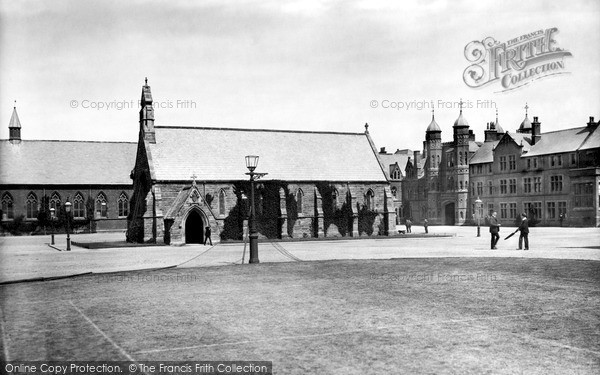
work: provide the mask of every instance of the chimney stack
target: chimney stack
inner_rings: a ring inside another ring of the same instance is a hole
[[[537,116],[533,116],[533,122],[531,123],[532,127],[532,135],[531,140],[532,138],[531,144],[534,145],[540,141],[541,137],[541,125],[539,121]]]
[[[593,126],[598,125],[598,122],[595,123],[594,121],[594,117],[592,116],[589,117],[589,122],[587,123],[588,127],[592,127]]]

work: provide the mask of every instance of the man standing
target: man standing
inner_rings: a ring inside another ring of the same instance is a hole
[[[425,233],[428,233],[428,220],[425,218],[423,223],[424,227]]]
[[[498,221],[496,217],[498,212],[494,211],[489,219],[489,230],[491,234],[491,248],[492,250],[497,249],[496,245],[500,237],[499,234],[500,227],[501,225]]]
[[[521,222],[518,228],[520,232],[518,250],[522,250],[523,239],[525,243],[525,247],[524,250],[528,250],[529,245],[528,238],[529,230],[527,217],[525,213],[521,213]]]
[[[408,219],[407,217],[406,222],[406,231],[407,233],[411,233],[412,222],[409,217]]]
[[[204,245],[206,245],[207,241],[209,241],[211,246],[213,246],[211,236],[211,231],[210,226],[206,226],[208,227],[205,227],[205,234]]]

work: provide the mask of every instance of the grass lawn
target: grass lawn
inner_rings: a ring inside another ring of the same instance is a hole
[[[273,361],[274,373],[283,374],[517,373],[529,374],[600,373],[600,262],[589,261],[493,258],[431,258],[421,259],[359,260],[281,263],[105,274],[39,283],[12,284],[0,287],[4,353],[11,360],[198,360],[238,360]]]

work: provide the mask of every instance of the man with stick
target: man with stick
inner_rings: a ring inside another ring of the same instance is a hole
[[[494,211],[489,219],[489,230],[491,234],[491,249],[493,250],[497,249],[496,245],[500,237],[499,234],[499,230],[501,225],[498,221],[496,217],[498,212]]]
[[[525,213],[521,213],[521,222],[518,228],[520,232],[518,248],[517,250],[521,250],[522,249],[523,241],[524,239],[525,246],[524,250],[529,250],[529,244],[528,239],[529,229],[527,217]]]

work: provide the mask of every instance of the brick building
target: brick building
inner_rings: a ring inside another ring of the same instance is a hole
[[[21,124],[15,107],[9,125],[9,140],[0,140],[0,185],[1,221],[3,230],[22,218],[29,228],[35,228],[40,211],[49,211],[52,207],[57,214],[68,198],[72,204],[73,224],[83,230],[125,230],[132,191],[132,182],[129,176],[135,161],[136,144],[123,142],[104,142],[41,140],[22,140],[21,135]],[[85,222],[84,226],[78,225]]]
[[[360,236],[385,235],[396,222],[391,190],[366,125],[364,133],[343,133],[155,126],[151,91],[146,82],[142,89],[139,138],[135,168],[133,173],[134,187],[127,238],[133,242],[163,241],[167,243],[192,243],[201,241],[206,226],[210,226],[214,240],[241,239],[249,209],[248,198],[250,185],[246,174],[245,155],[257,155],[261,158],[256,172],[268,172],[267,176],[260,180],[256,192],[257,228],[260,236],[268,238]]]
[[[478,218],[482,222],[489,211],[496,210],[503,225],[512,224],[520,213],[526,212],[537,225],[561,225],[600,226],[600,131],[592,116],[586,126],[545,133],[541,133],[541,125],[536,116],[531,123],[527,114],[516,132],[505,132],[500,125],[496,113],[496,121],[487,123],[484,142],[477,142],[461,110],[458,118],[453,124],[453,141],[442,142],[441,129],[433,117],[426,131],[422,157],[415,163],[406,162],[406,169],[417,167],[414,174],[407,173],[402,180],[402,194],[401,201],[404,217],[413,217],[413,221],[419,222],[426,218],[433,224],[458,225],[477,223]],[[478,206],[475,201],[479,198],[483,203]]]

